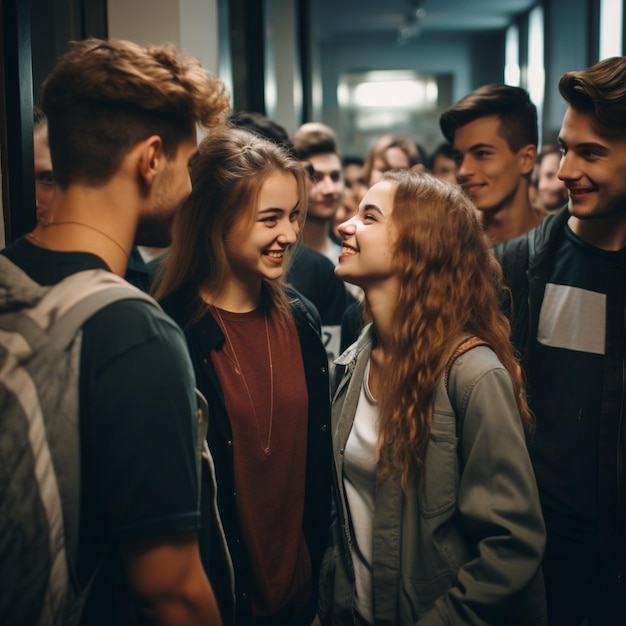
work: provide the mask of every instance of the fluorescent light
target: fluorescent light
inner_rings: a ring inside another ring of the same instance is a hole
[[[519,30],[517,26],[513,25],[506,30],[505,59],[505,73],[504,80],[505,84],[513,86],[520,86],[520,81],[521,75],[519,63]]]
[[[623,13],[622,0],[601,0],[600,5],[600,39],[599,60],[615,56],[621,56],[623,44],[622,37],[622,31]]]
[[[357,108],[368,107],[395,108],[422,108],[437,102],[437,88],[436,83],[429,84],[418,80],[391,80],[384,81],[363,82],[355,86],[350,103]]]

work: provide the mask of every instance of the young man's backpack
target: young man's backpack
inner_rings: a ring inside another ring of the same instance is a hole
[[[52,287],[41,287],[5,257],[0,254],[0,626],[49,626],[77,624],[93,578],[83,591],[78,589],[75,572],[77,546],[80,488],[80,449],[78,395],[82,326],[92,315],[112,302],[124,299],[142,299],[157,307],[155,300],[106,270],[87,270],[70,276]]]

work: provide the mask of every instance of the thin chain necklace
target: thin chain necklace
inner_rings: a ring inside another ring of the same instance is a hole
[[[43,229],[53,226],[70,225],[82,226],[98,233],[108,239],[119,248],[126,258],[130,256],[130,251],[126,251],[121,244],[108,234],[93,226],[80,222],[67,220],[69,221],[51,222],[43,222],[40,224]],[[30,232],[26,235],[43,247],[48,248],[42,241],[41,239],[34,234],[34,232]]]
[[[264,317],[270,374],[270,414],[268,435],[266,444],[264,446],[263,442],[257,411],[247,382],[231,339],[219,310],[214,304],[212,306],[218,318],[230,349],[233,355],[236,368],[236,372],[240,375],[247,393],[254,415],[259,442],[264,453],[268,457],[272,455],[271,446],[271,440],[273,421],[274,397],[274,386],[273,363],[268,324],[267,314],[264,310]]]

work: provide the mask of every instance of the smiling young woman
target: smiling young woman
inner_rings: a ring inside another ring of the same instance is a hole
[[[173,229],[173,242],[164,265],[157,296],[166,312],[184,329],[199,389],[209,402],[210,425],[207,439],[215,464],[218,504],[234,570],[236,595],[235,625],[284,624],[309,626],[315,616],[319,569],[328,533],[330,506],[330,407],[327,356],[321,340],[318,313],[295,292],[285,287],[284,278],[293,246],[297,244],[306,206],[306,181],[303,167],[276,145],[245,130],[226,128],[213,132],[202,143],[191,165],[192,192],[177,216]],[[226,580],[229,572],[224,564],[216,563],[216,543],[207,531],[202,539],[203,561],[213,580]],[[204,482],[204,500],[211,501],[214,486]],[[221,607],[229,603],[218,588],[216,594]]]
[[[470,200],[459,187],[420,173],[389,172],[365,194],[357,215],[342,224],[343,246],[336,274],[363,289],[365,313],[370,322],[356,342],[334,362],[344,370],[333,396],[332,417],[337,522],[333,527],[334,545],[329,549],[322,570],[320,613],[323,624],[341,625],[406,624],[545,624],[545,597],[540,567],[546,537],[535,480],[524,437],[533,430],[533,418],[526,404],[520,368],[509,342],[509,324],[499,307],[503,276]],[[472,348],[447,368],[456,347],[473,337]]]

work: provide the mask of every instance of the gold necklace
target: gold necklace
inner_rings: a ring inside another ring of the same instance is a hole
[[[108,234],[93,226],[80,222],[67,220],[69,221],[51,222],[43,222],[39,225],[44,229],[51,226],[70,225],[82,226],[98,233],[108,239],[119,248],[126,258],[130,256],[130,251],[126,251],[121,244]],[[26,235],[41,245],[42,247],[47,248],[40,238],[36,236],[33,232],[30,232]]]
[[[260,426],[255,404],[252,398],[251,393],[228,331],[218,308],[214,304],[212,306],[218,318],[230,349],[234,357],[235,371],[240,375],[247,393],[254,415],[258,437],[260,444],[265,456],[271,456],[271,440],[273,421],[274,395],[274,386],[273,363],[269,333],[267,314],[264,310],[264,316],[269,363],[270,375],[270,416],[267,443],[263,445]]]

